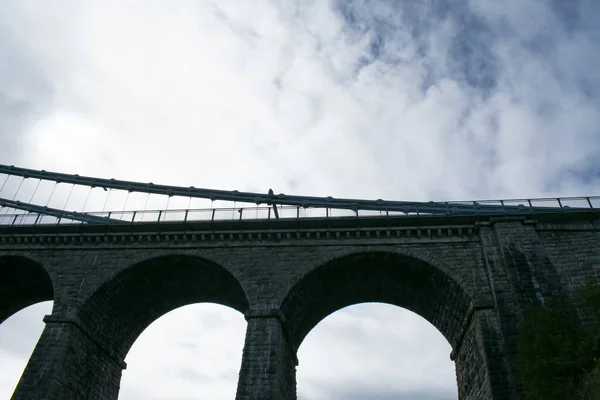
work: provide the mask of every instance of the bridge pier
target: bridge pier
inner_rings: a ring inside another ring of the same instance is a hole
[[[477,305],[470,310],[464,329],[464,336],[459,345],[454,347],[450,357],[455,362],[458,388],[458,399],[463,400],[477,400],[481,399],[500,400],[511,400],[515,399],[514,389],[508,377],[508,371],[504,351],[504,345],[495,309],[486,305]]]
[[[501,397],[514,399],[518,390],[515,376],[513,359],[517,352],[517,339],[519,323],[526,308],[532,305],[542,305],[555,294],[566,290],[561,286],[560,274],[532,224],[526,221],[517,220],[497,222],[481,228],[479,234],[481,241],[485,266],[496,307],[495,314],[498,333],[503,343],[502,362],[511,392],[511,397]]]
[[[126,363],[118,357],[104,349],[76,319],[52,315],[44,317],[46,325],[15,391],[11,400],[59,400],[82,399],[117,400],[122,370],[126,367]]]
[[[250,311],[244,316],[248,322],[236,397],[236,400],[296,400],[296,367],[297,363],[296,352],[290,345],[285,331],[283,314],[278,310],[272,310]]]

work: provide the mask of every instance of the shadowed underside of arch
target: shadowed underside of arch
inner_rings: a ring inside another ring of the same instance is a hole
[[[44,301],[53,300],[53,285],[50,277],[43,267],[37,263],[27,258],[18,256],[4,256],[0,258],[0,323],[1,323],[15,313],[28,306]]]
[[[223,267],[198,257],[186,256],[164,256],[145,261],[128,268],[104,285],[87,301],[78,314],[79,318],[107,348],[124,358],[133,343],[146,327],[165,313],[185,305],[203,302],[210,302],[228,306],[243,313],[248,309],[248,303],[244,291],[237,279]]]
[[[387,303],[405,308],[418,314],[430,322],[441,332],[451,345],[455,343],[460,333],[464,317],[467,313],[471,300],[469,294],[448,274],[426,262],[410,256],[381,252],[369,252],[345,256],[331,261],[313,270],[300,280],[289,292],[282,305],[282,310],[292,345],[297,349],[310,331],[322,320],[333,312],[350,305],[369,302]]]

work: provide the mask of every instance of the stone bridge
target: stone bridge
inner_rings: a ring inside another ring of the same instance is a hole
[[[516,399],[512,358],[516,350],[517,326],[523,310],[529,305],[542,303],[555,293],[581,287],[588,277],[600,274],[600,218],[591,212],[542,215],[534,220],[521,217],[392,218],[378,217],[356,219],[243,221],[180,223],[146,223],[131,225],[0,226],[0,322],[30,304],[54,299],[53,313],[44,318],[46,325],[12,399],[117,399],[125,357],[137,337],[156,319],[175,308],[198,302],[212,302],[228,306],[243,313],[248,323],[236,399],[296,399],[296,351],[312,328],[328,315],[344,307],[365,302],[383,302],[403,307],[424,317],[442,333],[454,349],[450,357],[455,361],[459,399]]]

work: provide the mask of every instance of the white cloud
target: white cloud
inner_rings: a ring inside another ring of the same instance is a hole
[[[1,324],[0,325],[0,372],[0,398],[8,399],[12,394],[40,335],[43,329],[44,324],[42,320],[43,316],[51,313],[52,307],[52,302],[42,302],[28,307],[15,314]]]
[[[600,39],[594,25],[600,10],[594,1],[582,1],[558,12],[552,2],[472,0],[458,2],[450,9],[439,2],[317,1],[281,5],[271,1],[160,1],[64,2],[3,1],[0,6],[0,156],[5,164],[107,177],[211,188],[278,192],[340,197],[436,200],[596,194],[600,186],[599,170],[600,74],[597,69]],[[146,370],[151,347],[159,362],[172,363],[169,353],[182,355],[181,369],[170,369],[164,379],[181,379],[192,370],[203,374],[205,361],[187,358],[179,342],[189,340],[189,334],[213,338],[205,326],[185,326],[184,310],[162,319],[141,337],[128,359],[131,368],[124,374],[124,390],[130,398],[158,393],[144,388],[147,381],[155,381],[161,369]],[[410,355],[413,339],[427,336],[427,347],[419,359],[448,363],[448,354],[411,314],[401,313],[371,322],[356,322],[357,335],[372,331],[382,332],[388,345]],[[390,370],[411,380],[415,393],[433,381],[410,376],[411,369],[389,367],[398,362],[383,355],[370,360],[375,371],[370,381],[392,386],[404,380],[387,375]],[[228,359],[229,367],[222,366],[223,392],[219,385],[165,384],[161,388],[179,385],[181,398],[197,396],[201,389],[216,397],[230,393],[236,382],[227,369],[237,363]],[[309,369],[301,358],[299,392],[326,397],[318,382],[318,362]],[[299,351],[307,361],[326,353],[327,332],[320,326]],[[227,321],[219,333],[241,346],[243,320],[222,314]],[[324,321],[323,326],[334,331],[357,316],[349,308]],[[455,384],[447,366],[438,369],[425,364],[429,374],[439,374],[443,389],[454,394]],[[170,349],[157,344],[173,325],[180,327]],[[364,358],[360,340],[348,337],[339,343],[359,344],[353,355]],[[216,339],[207,348],[228,352],[227,344]],[[101,209],[105,198],[96,194],[93,206]],[[360,374],[343,363],[344,372],[355,378]],[[1,370],[11,368],[2,349]],[[390,335],[401,327],[411,327],[400,336]]]
[[[298,382],[300,398],[318,400],[331,398],[332,393],[344,393],[350,388],[360,388],[365,398],[381,392],[395,393],[397,397],[420,391],[434,394],[445,393],[444,400],[456,398],[456,382],[454,364],[449,358],[451,347],[441,334],[433,328],[430,323],[409,311],[394,306],[381,304],[360,304],[341,310],[322,321],[306,338],[299,350]],[[326,348],[326,358],[322,353]]]
[[[204,397],[217,400],[234,399],[244,339],[246,323],[242,315],[235,310],[212,304],[202,304],[183,307],[162,317],[149,327],[134,344],[127,357],[128,368],[124,371],[119,398],[123,400],[150,399],[180,399]]]

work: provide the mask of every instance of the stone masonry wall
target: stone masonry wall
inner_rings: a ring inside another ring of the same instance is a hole
[[[387,225],[375,229],[291,230],[189,232],[85,233],[58,232],[42,235],[0,231],[0,278],[6,279],[18,265],[5,260],[25,260],[46,270],[53,287],[54,308],[13,399],[46,399],[116,399],[123,361],[132,342],[153,321],[169,311],[185,304],[207,301],[228,305],[245,314],[248,323],[237,399],[296,399],[296,352],[306,334],[324,317],[347,305],[371,301],[386,302],[411,309],[426,318],[444,334],[453,348],[460,399],[516,399],[512,362],[518,320],[525,305],[543,301],[557,291],[571,289],[600,271],[599,231],[593,223],[579,223],[569,227],[519,221],[450,225],[446,222],[422,227],[391,227]],[[32,296],[48,296],[48,285],[42,285]],[[0,285],[0,298],[11,299],[2,292]],[[11,303],[13,311],[21,306]]]

